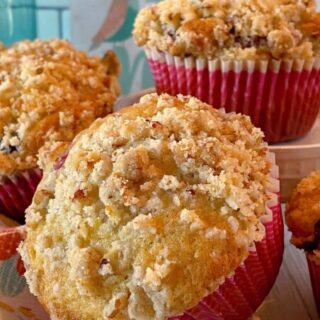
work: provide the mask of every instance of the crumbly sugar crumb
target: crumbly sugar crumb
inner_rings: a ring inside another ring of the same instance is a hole
[[[240,60],[247,59],[251,60],[262,59],[304,59],[308,60],[319,57],[320,15],[316,12],[315,0],[189,0],[164,0],[141,10],[135,22],[133,34],[137,45],[170,53],[175,56],[185,57],[191,55],[197,57],[212,59],[220,58],[225,60],[232,59]]]

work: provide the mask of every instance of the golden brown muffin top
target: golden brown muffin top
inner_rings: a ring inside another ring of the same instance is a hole
[[[232,59],[303,59],[309,60],[319,55],[319,50],[320,17],[316,12],[314,0],[184,0],[165,0],[141,10],[136,20],[133,34],[136,42],[140,46],[167,52],[175,56],[185,57],[190,55],[212,59],[219,58],[227,60]]]
[[[295,189],[287,205],[286,214],[286,219],[289,229],[292,233],[292,237],[291,242],[298,247],[312,253],[315,250],[319,250],[320,240],[320,171],[316,171],[311,174],[300,182]]]
[[[103,59],[96,57],[89,57],[83,52],[77,51],[67,41],[59,40],[43,41],[42,40],[20,42],[10,47],[0,49],[0,176],[11,174],[18,170],[24,170],[36,167],[38,149],[46,142],[63,141],[70,141],[78,132],[87,127],[97,118],[106,115],[111,112],[113,104],[119,93],[119,88],[117,78],[119,71],[119,64],[115,55],[111,52],[107,53]]]
[[[27,213],[27,239],[20,250],[27,268],[26,276],[31,289],[54,317],[61,319],[97,320],[104,319],[164,319],[178,314],[195,305],[204,297],[214,291],[221,282],[236,269],[248,255],[250,246],[263,238],[265,231],[260,219],[265,215],[270,164],[266,157],[267,149],[261,130],[254,127],[247,116],[220,112],[194,98],[188,97],[150,94],[142,97],[139,103],[97,121],[79,135],[65,153],[50,167],[46,168],[43,179],[38,188],[32,204]],[[60,143],[57,148],[65,149]]]

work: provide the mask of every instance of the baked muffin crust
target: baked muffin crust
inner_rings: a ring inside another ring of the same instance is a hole
[[[318,250],[320,245],[320,171],[315,171],[307,177],[301,180],[295,189],[287,205],[286,214],[286,219],[289,230],[292,232],[292,237],[291,242],[298,247],[303,249],[311,253],[315,250]]]
[[[253,127],[248,117],[234,114],[225,114],[191,97],[150,94],[143,97],[138,104],[98,120],[77,137],[66,153],[46,169],[31,206],[27,213],[27,238],[20,250],[27,269],[26,276],[31,289],[45,306],[54,319],[76,319],[80,320],[103,319],[165,319],[178,314],[195,305],[204,297],[214,291],[224,278],[232,273],[248,255],[250,246],[263,238],[265,231],[260,219],[264,215],[270,164],[266,156],[267,150],[261,131]]]
[[[320,20],[319,16],[316,12],[314,0],[185,0],[165,0],[141,10],[136,20],[133,34],[136,42],[140,46],[170,53],[175,56],[185,57],[189,55],[211,59],[221,58],[226,60],[231,59],[304,59],[309,60],[319,55],[319,42]]]
[[[63,141],[71,141],[78,132],[87,127],[97,118],[106,115],[111,112],[113,103],[120,92],[117,80],[119,70],[119,64],[115,55],[111,51],[102,59],[95,57],[89,57],[83,52],[77,51],[68,42],[60,40],[43,41],[42,40],[20,42],[8,48],[0,47],[0,176],[12,174],[16,171],[30,169],[36,167],[38,149],[46,142]]]

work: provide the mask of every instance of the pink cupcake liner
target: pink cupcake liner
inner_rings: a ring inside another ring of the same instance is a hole
[[[315,262],[309,254],[306,254],[308,265],[310,277],[311,282],[313,291],[314,298],[318,313],[318,314],[320,318],[320,264]]]
[[[309,132],[315,121],[320,108],[320,88],[318,84],[320,80],[320,59],[309,62],[301,60],[293,61],[232,61],[197,59],[192,57],[184,58],[175,57],[169,54],[153,50],[146,50],[147,55],[158,93],[165,92],[174,95],[179,93],[194,96],[218,108],[224,108],[228,112],[235,112],[249,115],[254,125],[261,128],[265,134],[267,142],[274,143],[298,138]]]
[[[178,320],[244,320],[249,318],[261,304],[270,291],[277,277],[281,265],[284,248],[284,230],[280,203],[278,183],[278,169],[274,166],[271,174],[272,178],[271,189],[272,200],[268,204],[266,209],[268,218],[263,220],[266,231],[266,236],[262,241],[257,242],[247,258],[235,271],[233,275],[225,280],[216,291],[205,298],[196,306],[180,316],[171,319]]]
[[[39,182],[41,180],[42,174],[40,169],[31,169],[23,172],[19,172],[12,176],[6,176],[1,179],[0,186],[0,213],[4,214],[8,216],[21,223],[24,223],[25,210],[31,203],[34,193]]]

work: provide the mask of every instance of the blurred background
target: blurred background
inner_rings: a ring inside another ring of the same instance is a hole
[[[154,0],[0,0],[0,39],[6,46],[23,39],[39,39],[62,38],[70,40],[77,48],[87,51],[93,55],[101,55],[106,51],[111,49],[115,51],[121,60],[123,70],[121,76],[122,95],[153,86],[153,82],[145,56],[143,51],[134,45],[131,35],[134,20],[137,13],[142,7],[155,2]],[[320,0],[317,0],[319,9],[320,7]]]
[[[60,38],[68,39],[79,49],[87,51],[92,55],[103,55],[106,50],[114,50],[121,60],[123,70],[121,76],[122,94],[127,94],[134,91],[153,86],[153,82],[145,56],[143,51],[134,45],[131,35],[134,20],[141,7],[156,1],[144,0],[0,0],[0,41],[7,46],[19,40],[39,38],[43,39]]]

